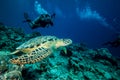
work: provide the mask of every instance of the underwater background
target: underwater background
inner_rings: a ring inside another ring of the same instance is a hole
[[[120,17],[119,0],[114,0],[116,1],[110,0],[101,1],[99,0],[63,0],[65,1],[57,0],[42,0],[34,1],[36,0],[27,1],[19,0],[21,1],[15,0],[12,1],[8,0],[1,0],[0,3],[0,21],[9,26],[20,27],[26,32],[24,33],[30,33],[34,31],[38,31],[39,32],[43,35],[54,35],[60,37],[67,37],[72,39],[74,43],[85,43],[88,47],[92,48],[96,48],[105,47],[109,48],[112,54],[118,56],[120,52],[120,47],[114,48],[112,48],[108,46],[102,46],[102,44],[108,41],[111,41],[115,39],[117,35],[120,31]],[[45,28],[38,28],[34,30],[31,29],[27,23],[23,23],[24,18],[23,13],[26,12],[29,14],[32,19],[35,19],[38,15],[39,17],[39,5],[43,8],[49,13],[56,13],[56,16],[54,21],[54,25],[53,27]],[[35,2],[38,2],[38,4],[35,4]]]
[[[1,0],[0,3],[0,80],[120,80],[120,8],[120,0],[28,0]],[[25,22],[25,14],[28,14],[31,20],[36,20],[37,16],[41,16],[42,12],[45,13],[51,14],[55,13],[55,17],[53,20],[54,26],[44,27],[39,26],[38,28],[32,29],[27,22],[27,19]]]

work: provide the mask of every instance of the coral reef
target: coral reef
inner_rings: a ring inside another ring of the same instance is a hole
[[[118,59],[114,58],[106,48],[97,49],[93,50],[94,49],[89,49],[85,47],[85,50],[83,51],[74,51],[74,48],[77,48],[77,50],[80,46],[73,47],[76,45],[72,45],[66,48],[68,49],[67,51],[71,53],[71,56],[67,55],[70,53],[63,55],[63,52],[59,51],[56,52],[48,58],[42,61],[35,64],[31,64],[25,65],[25,67],[23,71],[22,69],[23,78],[26,80],[34,80],[38,79],[43,80],[99,80],[97,79],[104,80],[119,80],[120,66],[119,67],[120,61],[119,63]],[[99,56],[97,55],[102,56],[99,58],[95,56]],[[115,66],[114,64],[115,62]],[[84,49],[84,46],[83,47]]]
[[[4,80],[22,80],[22,75],[20,71],[12,70],[14,71],[11,71],[5,74],[4,76]]]
[[[27,40],[37,36],[40,36],[41,34],[37,32],[35,32],[31,34],[25,34],[22,30],[21,28],[10,27],[3,25],[5,24],[0,24],[0,51],[4,51],[5,50],[10,51],[14,51],[16,47],[20,46],[19,45]]]
[[[15,50],[16,47],[24,42],[29,39],[36,36],[41,35],[38,33],[30,34],[26,35],[25,33],[21,31],[16,28],[11,28],[6,26],[2,24],[0,24],[0,32],[1,30],[0,36],[1,40],[0,41],[0,80],[119,80],[120,78],[120,59],[119,57],[117,58],[111,55],[111,54],[108,49],[104,48],[96,49],[91,49],[87,48],[84,44],[73,44],[69,46],[65,47],[67,48],[67,54],[64,54],[64,51],[60,50],[59,50],[55,52],[47,58],[41,61],[34,64],[27,64],[23,66],[15,65],[8,62],[12,57],[16,56],[18,55],[5,55],[8,54],[12,51]]]

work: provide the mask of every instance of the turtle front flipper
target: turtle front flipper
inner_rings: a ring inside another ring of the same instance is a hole
[[[67,53],[67,48],[65,47],[61,47],[57,50],[61,51],[62,50],[66,55]]]
[[[31,52],[33,53],[22,55],[22,56],[11,59],[10,60],[10,61],[12,64],[16,64],[21,65],[34,63],[40,61],[45,58],[51,54],[51,50],[50,49],[46,49],[42,47],[40,48],[38,48],[33,51]]]
[[[66,55],[67,53],[67,48],[66,47],[62,47],[62,51],[63,50]]]

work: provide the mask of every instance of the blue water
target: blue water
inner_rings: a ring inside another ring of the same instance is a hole
[[[120,8],[119,10],[120,6],[119,4],[120,2],[119,0],[95,0],[28,0],[11,0],[13,1],[7,0],[1,0],[0,3],[0,21],[9,26],[18,27],[22,27],[25,32],[26,33],[30,33],[36,31],[37,31],[44,35],[54,35],[58,37],[69,38],[73,39],[73,43],[84,43],[90,48],[96,48],[107,47],[113,55],[118,56],[120,52],[120,47],[116,48],[112,48],[107,46],[102,46],[103,43],[109,41],[113,40],[115,39],[117,35],[115,34],[118,32],[120,32]],[[33,30],[29,27],[27,23],[23,23],[22,21],[24,20],[23,13],[27,11],[33,21],[38,15],[39,17],[39,11],[36,10],[37,7],[35,7],[35,1],[37,1],[39,5],[43,8],[49,13],[51,14],[54,12],[56,13],[56,17],[54,21],[54,25],[53,27],[45,28],[40,28]]]

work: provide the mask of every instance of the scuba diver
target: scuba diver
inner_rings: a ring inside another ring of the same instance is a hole
[[[109,41],[103,44],[104,45],[111,45],[113,47],[119,47],[120,45],[120,33],[117,38],[113,41]]]
[[[49,26],[53,26],[53,19],[54,19],[56,14],[54,12],[52,15],[46,14],[42,14],[34,20],[32,22],[28,15],[29,14],[25,13],[24,14],[25,21],[23,22],[27,22],[30,26],[32,29],[38,28],[39,27],[43,27],[44,28]]]

